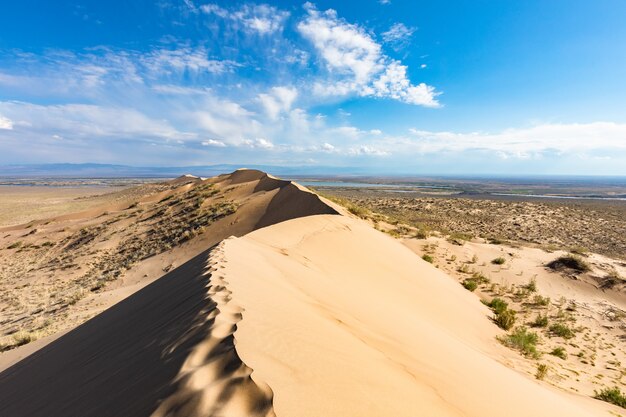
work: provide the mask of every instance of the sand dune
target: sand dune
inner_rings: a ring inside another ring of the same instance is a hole
[[[235,417],[308,416],[575,416],[606,415],[617,408],[583,396],[572,395],[533,380],[501,364],[516,354],[497,343],[495,336],[501,332],[490,320],[488,309],[444,273],[425,262],[400,243],[297,185],[254,170],[243,170],[206,180],[189,177],[178,178],[173,185],[191,190],[201,184],[215,184],[222,194],[239,205],[236,212],[218,220],[208,235],[188,243],[187,256],[197,250],[195,257],[19,362],[0,374],[0,416],[151,416],[158,417],[221,416]],[[160,201],[168,195],[148,196],[142,202]]]
[[[225,276],[234,297],[243,308],[243,318],[235,335],[238,352],[244,361],[255,370],[254,376],[268,384],[274,391],[274,408],[278,416],[405,416],[426,415],[449,416],[575,416],[604,415],[611,406],[551,389],[513,371],[493,359],[510,354],[495,342],[496,327],[488,320],[489,313],[474,297],[432,266],[420,260],[398,242],[358,221],[345,217],[314,216],[290,221],[254,232],[242,238],[228,240],[224,248],[226,263]]]

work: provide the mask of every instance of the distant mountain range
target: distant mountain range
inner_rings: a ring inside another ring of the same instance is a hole
[[[292,175],[327,175],[331,173],[337,175],[361,175],[365,173],[365,169],[348,167],[344,168],[319,166],[305,166],[291,167],[264,165],[240,165],[228,164],[193,166],[171,167],[139,167],[123,165],[87,163],[80,164],[60,163],[58,164],[40,164],[8,165],[0,166],[0,176],[16,178],[25,177],[53,177],[76,178],[109,178],[132,177],[175,177],[185,174],[190,174],[207,177],[230,172],[243,167],[257,169],[277,175],[287,176]]]

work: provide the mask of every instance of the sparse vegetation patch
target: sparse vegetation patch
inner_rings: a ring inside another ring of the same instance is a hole
[[[539,357],[540,355],[536,348],[539,338],[537,333],[529,331],[526,327],[521,326],[516,328],[513,332],[503,337],[499,337],[498,340],[506,346],[518,350],[524,355],[535,359]]]
[[[573,270],[579,272],[586,272],[590,270],[589,266],[580,256],[572,255],[571,254],[562,256],[554,260],[547,264],[548,267],[554,270],[559,270],[568,269]]]
[[[595,392],[594,398],[616,405],[623,408],[626,408],[626,395],[622,393],[620,389],[617,386],[612,388],[606,388],[600,391]]]

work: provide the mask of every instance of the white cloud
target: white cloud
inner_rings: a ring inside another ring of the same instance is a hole
[[[312,43],[328,71],[330,79],[326,81],[316,81],[313,86],[313,93],[322,96],[341,96],[354,94],[399,100],[409,104],[438,108],[437,93],[434,88],[425,84],[413,85],[407,77],[407,67],[383,54],[381,46],[360,26],[348,23],[337,17],[337,13],[331,9],[321,13],[312,4],[306,3],[307,16],[297,26],[300,33]]]
[[[407,47],[409,44],[412,36],[416,29],[405,26],[403,23],[394,23],[388,31],[382,33],[382,37],[384,41],[389,44],[393,47],[398,50]]]
[[[231,71],[238,65],[233,61],[209,59],[207,50],[203,48],[180,47],[173,49],[160,49],[154,50],[140,57],[141,62],[150,72],[159,74],[176,72],[179,73],[186,71],[194,73],[200,73],[205,72],[215,74],[220,74]]]
[[[188,87],[176,85],[164,84],[158,84],[153,86],[152,85],[152,90],[161,94],[172,95],[190,96],[197,95],[204,95],[211,94],[211,89],[206,87],[200,88]]]
[[[379,97],[387,97],[402,101],[407,103],[429,107],[439,107],[440,105],[436,98],[438,94],[434,89],[435,88],[422,83],[412,86],[406,75],[406,66],[402,65],[397,61],[392,61],[378,79],[373,82],[372,87],[373,95]]]
[[[322,152],[323,151],[327,152],[331,152],[335,151],[336,147],[331,144],[326,142],[321,145]]]
[[[288,112],[291,108],[298,95],[298,91],[294,87],[278,86],[271,89],[269,93],[265,94],[259,94],[258,99],[264,107],[267,114],[272,120],[276,120],[282,112]]]
[[[390,152],[384,149],[378,147],[366,145],[361,145],[363,146],[353,147],[348,149],[348,155],[358,156],[362,155],[379,156],[386,156],[390,155]]]
[[[224,18],[228,17],[229,16],[229,12],[225,9],[216,4],[206,4],[199,7],[205,13],[209,14],[213,14],[219,17]]]
[[[100,137],[129,139],[158,138],[166,140],[195,138],[195,134],[178,130],[173,127],[165,120],[152,118],[132,108],[113,107],[79,104],[51,105],[47,106],[20,102],[0,102],[0,110],[14,119],[25,120],[24,127],[28,135],[36,135],[49,136],[50,131],[59,132],[58,135],[67,138],[96,138]]]
[[[379,3],[383,5],[386,5],[391,4],[391,0],[379,0]]]
[[[546,152],[568,153],[615,150],[626,151],[626,124],[620,124],[608,122],[596,122],[584,124],[542,124],[527,128],[515,128],[496,133],[474,132],[466,133],[444,132],[434,132],[410,129],[411,137],[408,141],[399,140],[415,152],[428,153],[447,151],[461,152],[471,150],[484,150],[497,152],[499,157],[525,158]]]
[[[274,148],[274,144],[270,141],[266,139],[262,138],[257,138],[253,140],[248,139],[242,142],[244,146],[246,146],[252,148],[270,149]]]
[[[351,75],[357,85],[362,85],[367,83],[375,73],[379,72],[383,66],[380,46],[363,29],[356,25],[350,24],[339,19],[335,11],[331,9],[322,13],[310,6],[307,8],[308,16],[297,25],[298,29],[303,36],[311,41],[325,62],[330,71]]]
[[[0,129],[7,130],[12,130],[13,128],[13,121],[8,118],[4,117],[0,115]]]
[[[202,11],[208,14],[212,14],[225,19],[229,19],[242,26],[246,31],[266,35],[283,30],[284,23],[289,16],[289,12],[282,10],[270,5],[266,4],[253,5],[247,4],[236,10],[229,10],[221,7],[215,4],[207,4],[200,7]]]
[[[223,142],[218,140],[210,139],[205,141],[204,140],[201,144],[204,146],[221,147],[226,147],[227,145]]]

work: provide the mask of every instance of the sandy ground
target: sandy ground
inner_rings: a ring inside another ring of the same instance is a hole
[[[6,350],[0,357],[0,415],[20,416],[83,415],[274,417],[279,416],[530,416],[604,416],[625,414],[621,408],[591,398],[593,388],[621,384],[623,295],[619,287],[609,292],[599,289],[593,275],[612,259],[590,255],[593,271],[575,278],[539,270],[556,253],[475,242],[457,245],[441,238],[400,241],[303,188],[250,169],[205,180],[191,177],[124,190],[107,204],[84,212],[4,228],[0,234],[0,325]],[[496,340],[507,335],[492,320],[493,313],[479,298],[506,297],[521,323],[533,319],[539,308],[527,304],[536,294],[551,298],[544,308],[552,320],[575,324],[576,336],[566,342],[543,335],[538,349],[548,352],[555,343],[566,345],[569,356],[563,361],[546,354],[539,360],[550,365],[543,382],[534,378],[537,361],[528,359]],[[473,294],[458,284],[467,275],[480,272],[490,277]],[[18,348],[16,342],[26,333],[42,337]],[[532,278],[537,288],[530,294],[519,294]],[[494,256],[506,257],[504,265],[490,264]],[[425,254],[433,255],[433,265],[419,258]]]
[[[31,221],[84,210],[102,204],[102,199],[94,198],[115,191],[110,187],[56,187],[34,186],[0,186],[0,227],[27,223]]]
[[[460,245],[443,238],[432,237],[427,239],[404,239],[403,243],[420,256],[429,255],[434,259],[433,264],[462,283],[477,273],[489,279],[475,291],[477,298],[490,300],[496,296],[507,301],[518,313],[517,324],[529,327],[541,335],[539,347],[543,354],[539,360],[526,359],[521,355],[506,364],[534,376],[538,362],[550,365],[545,380],[549,383],[572,391],[590,395],[605,386],[615,386],[626,387],[626,308],[626,294],[623,289],[603,290],[598,284],[606,269],[616,269],[622,276],[626,276],[626,271],[620,263],[600,255],[591,254],[584,258],[592,267],[592,271],[574,275],[554,271],[546,266],[549,262],[567,253],[558,251],[550,253],[534,248],[489,244],[485,242],[466,242]],[[563,323],[576,332],[570,340],[555,336],[549,332],[549,325],[554,323]],[[533,321],[540,315],[548,316],[549,324],[543,328],[533,328]],[[568,357],[564,359],[548,354],[558,347],[565,348]],[[505,261],[504,265],[495,265],[490,261],[502,257]],[[534,281],[536,289],[529,293],[525,288]]]

